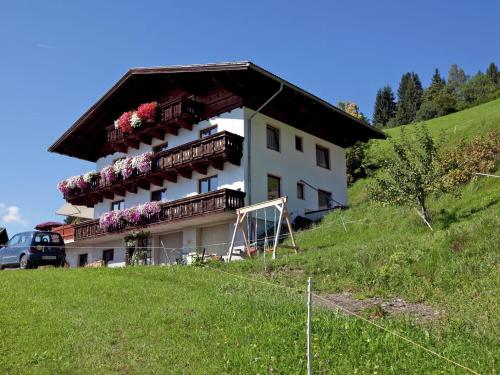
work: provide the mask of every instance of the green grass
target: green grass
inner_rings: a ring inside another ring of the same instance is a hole
[[[439,319],[418,322],[409,316],[386,315],[376,322],[481,373],[499,372],[500,282],[499,264],[500,256],[500,180],[491,178],[480,178],[463,187],[459,196],[445,195],[434,197],[429,203],[436,231],[431,232],[410,208],[384,207],[369,201],[366,194],[366,181],[360,181],[350,188],[351,209],[329,215],[315,229],[296,235],[301,252],[296,255],[283,248],[274,262],[261,258],[206,268],[184,267],[133,267],[121,269],[93,269],[6,271],[0,273],[0,374],[146,373],[203,374],[303,374],[305,370],[305,294],[234,277],[218,271],[304,290],[307,278],[311,276],[317,293],[350,292],[358,298],[398,296],[412,302],[422,302],[445,314]],[[315,306],[313,328],[314,373],[374,373],[393,374],[422,373],[466,373],[459,368],[360,320]],[[459,137],[483,133],[499,124],[500,100],[427,123],[434,131],[446,130],[449,144],[458,142]],[[371,151],[383,155],[385,144],[379,142]],[[341,220],[352,221],[344,230]]]
[[[470,139],[477,135],[483,135],[494,129],[500,130],[500,99],[498,99],[460,112],[423,122],[428,126],[431,135],[438,137],[442,134],[444,135],[445,147],[449,147],[457,145],[461,139]],[[374,162],[382,160],[387,157],[390,151],[391,147],[390,143],[386,141],[374,140],[367,157]],[[410,135],[417,130],[416,124],[406,125],[406,126],[389,129],[385,131],[388,136],[398,138],[403,127]]]

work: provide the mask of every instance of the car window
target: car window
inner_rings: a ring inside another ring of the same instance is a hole
[[[21,237],[19,234],[11,238],[7,244],[10,248],[10,246],[15,246],[19,244],[19,241]]]
[[[36,244],[61,244],[62,240],[59,234],[55,233],[36,233],[32,241]]]

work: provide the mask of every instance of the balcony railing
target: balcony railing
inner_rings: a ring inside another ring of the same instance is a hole
[[[74,240],[74,225],[70,224],[66,224],[61,226],[53,228],[52,231],[60,234],[64,241],[67,241]]]
[[[222,189],[216,191],[197,195],[161,204],[161,210],[159,214],[142,223],[141,227],[170,222],[178,220],[193,218],[205,215],[233,210],[243,207],[245,194],[244,192],[227,189]],[[106,231],[99,226],[99,220],[95,220],[74,225],[74,231],[75,241],[91,238],[104,235],[108,233],[115,233],[136,228],[138,227],[124,224],[111,232]]]
[[[149,189],[151,184],[162,186],[164,178],[172,182],[177,182],[177,176],[180,175],[186,178],[190,178],[193,170],[203,174],[207,174],[207,169],[210,165],[222,171],[225,160],[239,166],[242,155],[243,140],[241,136],[225,131],[223,131],[208,137],[190,142],[174,148],[153,154],[151,171],[143,173],[136,173],[126,179],[120,179],[110,184],[98,176],[87,188],[74,190],[64,198],[71,204],[92,206],[104,198],[113,199],[115,194],[124,196],[126,191],[136,193],[138,187]]]
[[[107,143],[113,151],[127,152],[127,147],[138,148],[141,141],[150,145],[153,138],[163,139],[166,133],[177,135],[179,128],[192,129],[192,125],[200,121],[201,108],[199,104],[187,98],[182,98],[172,102],[164,103],[159,103],[160,118],[159,122],[149,124],[145,124],[140,128],[129,133],[124,133],[119,129],[115,129],[113,124],[107,128]]]

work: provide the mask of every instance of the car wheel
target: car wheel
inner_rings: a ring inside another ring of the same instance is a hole
[[[4,268],[2,264],[0,264],[0,270],[1,272]]]
[[[20,269],[29,269],[29,266],[28,259],[27,255],[22,255],[21,259],[20,260]]]

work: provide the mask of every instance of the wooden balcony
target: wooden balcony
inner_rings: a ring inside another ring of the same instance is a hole
[[[66,224],[66,225],[59,226],[52,229],[52,231],[60,234],[64,241],[70,241],[74,240],[74,225],[70,224]]]
[[[193,218],[205,215],[235,210],[244,206],[244,192],[227,189],[222,189],[216,191],[197,195],[161,204],[161,210],[160,214],[147,220],[139,227],[147,227],[158,224]],[[74,237],[76,241],[102,236],[111,233],[121,232],[137,228],[137,226],[123,225],[117,229],[110,232],[101,229],[99,225],[99,220],[94,220],[74,225]]]
[[[210,165],[219,170],[223,170],[226,161],[236,165],[240,164],[243,148],[243,137],[229,132],[224,131],[205,138],[193,141],[171,149],[156,153],[153,157],[151,171],[140,174],[136,174],[125,180],[120,179],[111,184],[107,184],[99,177],[87,188],[82,190],[77,189],[70,195],[64,196],[67,202],[77,205],[85,205],[91,207],[105,198],[114,199],[116,195],[124,197],[126,192],[137,193],[138,188],[149,190],[151,185],[162,186],[165,179],[171,182],[176,182],[179,175],[185,178],[191,178],[193,170],[203,174],[207,174],[207,170]]]
[[[128,147],[138,149],[141,142],[151,144],[153,138],[164,139],[166,132],[177,136],[179,128],[192,129],[192,125],[196,124],[200,119],[201,109],[199,104],[187,98],[182,98],[172,102],[159,104],[160,118],[159,122],[143,124],[139,129],[135,130],[131,133],[122,133],[120,129],[115,129],[113,124],[107,128],[107,144],[112,151],[127,152]]]

